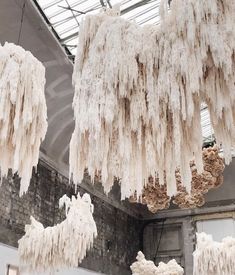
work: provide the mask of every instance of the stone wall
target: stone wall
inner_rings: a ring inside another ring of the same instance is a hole
[[[17,247],[17,241],[24,233],[24,225],[29,222],[30,215],[32,215],[46,226],[54,225],[64,219],[64,213],[58,207],[59,198],[65,193],[69,196],[75,193],[73,186],[69,185],[68,180],[49,167],[41,161],[38,166],[38,170],[33,175],[28,192],[20,198],[19,194],[20,180],[15,176],[9,175],[7,179],[4,179],[0,188],[0,242]],[[94,196],[91,196],[94,206],[94,218],[96,222],[98,230],[98,236],[95,241],[94,246],[82,263],[82,267],[112,275],[120,275],[131,274],[129,267],[134,260],[139,249],[139,221],[120,210],[114,207]],[[86,192],[80,188],[78,192],[83,193]]]

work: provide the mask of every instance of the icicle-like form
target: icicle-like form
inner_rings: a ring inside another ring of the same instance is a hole
[[[60,207],[65,206],[66,219],[62,222],[52,227],[44,228],[42,224],[31,217],[31,224],[25,226],[25,234],[19,241],[19,255],[21,263],[21,268],[28,271],[36,271],[40,272],[49,271],[54,271],[66,267],[77,267],[79,262],[80,264],[86,255],[86,253],[93,245],[94,238],[97,236],[97,229],[96,224],[93,218],[93,205],[91,202],[90,196],[86,192],[81,198],[78,193],[77,199],[73,196],[71,200],[65,195],[60,199]]]
[[[222,184],[223,180],[224,163],[222,157],[220,157],[218,147],[214,146],[215,147],[203,148],[203,172],[199,174],[194,161],[191,161],[190,165],[192,176],[191,188],[191,192],[187,192],[181,179],[180,171],[178,169],[175,174],[177,185],[177,192],[173,199],[173,203],[177,205],[181,208],[193,208],[202,206],[205,202],[204,196],[211,188],[216,188]],[[148,209],[153,213],[155,213],[159,210],[168,208],[170,206],[170,202],[171,198],[167,195],[166,184],[162,185],[159,185],[159,181],[157,177],[155,180],[151,179],[149,180],[148,184],[144,187],[140,202],[147,205]],[[139,201],[136,196],[132,196],[129,201],[134,203]]]
[[[39,148],[41,143],[45,136],[47,128],[47,109],[44,91],[45,81],[45,67],[29,52],[20,47],[10,43],[5,43],[4,46],[0,46],[0,165],[1,177],[7,176],[8,169],[12,169],[13,173],[17,172],[21,178],[20,194],[27,191],[30,181],[32,173],[32,168],[37,166],[39,155]]]
[[[181,275],[185,274],[183,268],[179,265],[177,263],[174,259],[170,261],[166,264],[162,262],[161,261],[157,267],[152,261],[146,260],[144,254],[140,251],[139,250],[137,257],[136,256],[137,261],[133,263],[130,267],[133,275]]]
[[[190,192],[192,176],[189,161],[194,160],[199,173],[203,172],[203,165],[201,149],[202,143],[202,133],[200,121],[200,110],[202,102],[207,104],[217,143],[222,145],[226,164],[231,160],[231,146],[235,144],[235,60],[234,56],[235,46],[235,2],[230,0],[171,0],[171,12],[167,12],[166,0],[162,0],[161,11],[162,19],[159,26],[140,26],[117,16],[110,16],[104,13],[86,16],[80,28],[78,49],[74,68],[73,81],[75,92],[73,104],[75,119],[75,128],[70,145],[70,174],[77,185],[82,180],[85,167],[93,179],[97,170],[101,171],[104,188],[107,193],[111,189],[114,177],[121,178],[122,200],[136,193],[139,198],[149,177],[158,177],[160,185],[164,183],[164,175],[167,183],[167,196],[175,195],[177,191],[175,172],[178,168],[187,192]]]
[[[154,181],[154,179],[150,178],[148,184],[144,187],[143,192],[140,199],[135,195],[129,198],[129,202],[134,203],[140,203],[146,205],[147,205],[148,210],[153,213],[155,213],[160,210],[167,209],[170,207],[170,203],[171,199],[172,198],[167,195],[167,191],[166,184],[162,185],[159,184],[159,180],[157,177]]]
[[[224,238],[221,242],[217,242],[213,241],[212,235],[208,235],[203,232],[197,234],[197,244],[196,249],[193,254],[194,264],[194,269],[193,274],[196,275],[235,275],[235,238],[229,237]]]

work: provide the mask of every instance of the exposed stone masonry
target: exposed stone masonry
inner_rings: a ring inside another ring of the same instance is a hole
[[[9,175],[7,179],[4,179],[0,188],[0,242],[17,247],[17,240],[24,234],[24,225],[29,222],[29,217],[32,215],[45,226],[50,226],[60,222],[64,219],[64,212],[59,209],[58,200],[65,193],[69,196],[75,193],[74,187],[68,183],[68,179],[62,176],[41,161],[38,166],[38,171],[33,173],[28,193],[19,198],[19,194],[20,182],[18,177]],[[98,230],[98,236],[95,241],[94,246],[82,263],[82,267],[112,275],[120,275],[131,274],[129,266],[134,260],[139,249],[139,221],[120,210],[112,206],[98,198],[91,195],[94,206],[94,218],[96,222]],[[85,191],[80,188],[79,191],[82,195]]]

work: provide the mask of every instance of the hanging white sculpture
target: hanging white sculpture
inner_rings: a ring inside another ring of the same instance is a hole
[[[174,259],[169,261],[167,264],[160,262],[158,266],[155,265],[153,261],[146,260],[144,254],[140,251],[139,250],[137,257],[136,256],[137,261],[133,263],[130,267],[132,272],[132,275],[181,275],[185,274],[183,268],[179,265],[177,263]]]
[[[203,157],[203,171],[200,175],[198,172],[194,162],[190,162],[190,166],[192,174],[191,193],[186,191],[186,189],[181,181],[181,177],[179,171],[175,172],[177,188],[177,194],[173,198],[173,203],[177,205],[181,208],[192,208],[201,207],[205,202],[205,195],[209,190],[213,188],[218,188],[222,184],[223,180],[224,163],[223,159],[219,154],[219,150],[217,146],[212,146],[214,147],[204,148],[202,153]],[[171,198],[167,194],[167,189],[166,184],[162,185],[159,185],[158,178],[151,178],[145,186],[143,190],[141,199],[141,203],[147,205],[149,211],[155,213],[159,210],[166,209],[170,207]],[[128,200],[133,203],[139,202],[136,196],[133,196]]]
[[[194,270],[193,274],[196,275],[235,275],[235,238],[229,237],[224,238],[221,242],[214,242],[212,236],[207,234],[203,232],[197,234],[197,244],[196,249],[193,254],[194,264]]]
[[[77,199],[73,196],[71,200],[65,195],[60,199],[60,207],[65,206],[66,219],[62,222],[52,227],[44,228],[42,224],[31,217],[31,224],[25,226],[25,234],[19,241],[19,248],[18,250],[22,269],[29,271],[36,271],[40,272],[49,271],[54,271],[64,267],[77,267],[79,263],[83,260],[86,255],[86,252],[92,247],[94,239],[97,235],[97,228],[93,216],[93,205],[91,202],[90,196],[86,192],[81,198],[78,193]]]
[[[202,151],[202,132],[200,122],[200,110],[202,101],[207,104],[217,143],[222,145],[226,164],[231,161],[231,146],[235,144],[235,60],[234,56],[235,44],[235,3],[230,0],[172,0],[170,13],[167,9],[166,0],[161,1],[161,22],[159,26],[140,26],[117,16],[110,16],[104,13],[86,16],[80,27],[78,49],[74,68],[73,81],[75,92],[73,104],[75,119],[75,128],[70,145],[70,174],[76,184],[81,181],[86,167],[93,180],[97,171],[101,171],[103,184],[106,192],[111,189],[114,177],[120,178],[122,199],[130,197],[136,192],[138,198],[141,194],[143,187],[150,177],[158,176],[160,185],[164,183],[165,172],[168,196],[176,194],[175,172],[179,167],[182,181],[185,185],[187,191],[191,192],[191,178],[190,161],[194,160],[199,173],[203,172]]]
[[[41,143],[45,136],[47,128],[47,111],[44,91],[45,81],[45,67],[29,52],[20,47],[10,43],[5,43],[4,46],[0,46],[0,153],[0,165],[1,177],[7,176],[8,169],[12,169],[13,173],[17,172],[21,178],[20,194],[27,191],[31,177],[33,167],[37,166],[39,155],[39,148]]]

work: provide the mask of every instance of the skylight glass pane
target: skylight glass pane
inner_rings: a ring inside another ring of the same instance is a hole
[[[71,53],[74,55],[76,55],[77,51],[76,47],[75,49],[74,47],[72,50],[71,48]]]
[[[55,2],[58,2],[62,0],[56,0],[58,1],[52,0],[39,0],[37,1],[39,5],[40,5],[43,10],[44,8],[45,10],[46,6],[53,4],[55,4]]]
[[[65,38],[65,37],[70,35],[76,31],[78,31],[78,26],[75,20],[75,25],[73,20],[73,22],[71,21],[69,22],[72,24],[67,24],[69,25],[65,27],[67,28],[60,30],[59,31],[57,27],[57,31],[62,39]]]
[[[76,47],[77,47],[78,40],[78,36],[76,37],[75,37],[65,42],[67,46],[68,45],[69,45],[73,47],[73,48]]]
[[[121,5],[121,10],[123,10],[136,4],[140,2],[139,0],[132,0],[130,1],[123,1],[123,3]],[[116,1],[116,4],[118,4],[118,1]],[[113,2],[112,0],[111,3]]]
[[[204,141],[212,141],[214,139],[213,134],[214,136],[214,132],[211,123],[208,108],[205,106],[203,106],[201,112],[201,120],[202,130],[202,134]]]
[[[144,7],[138,8],[131,11],[124,15],[124,17],[130,20],[133,20],[141,16],[145,16],[144,17],[148,16],[148,12],[152,10],[154,10],[155,15],[156,13],[156,18],[158,18],[158,10],[159,4],[156,0],[156,3],[148,5],[147,5]]]
[[[59,1],[61,2],[55,5],[50,6],[49,8],[45,9],[45,12],[48,17],[49,21],[50,20],[54,17],[60,14],[61,13],[68,12],[72,13],[71,12],[66,10],[60,7],[68,7],[68,4],[67,6],[66,1],[62,0],[64,1]]]
[[[80,11],[84,11],[88,10],[93,7],[96,6],[101,6],[100,2],[98,1],[90,0],[86,0],[88,1],[83,1],[83,2],[76,6],[76,8],[80,9]]]
[[[55,26],[55,27],[59,24],[65,24],[69,19],[73,18],[73,13],[72,15],[71,11],[66,11],[68,10],[61,12],[63,13],[58,14],[55,16],[54,16],[51,18],[50,19],[51,24]]]

